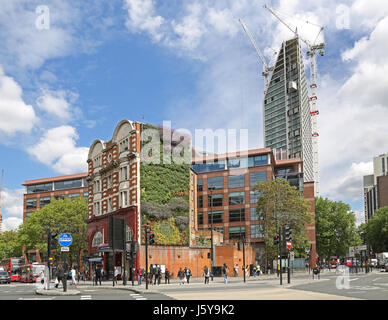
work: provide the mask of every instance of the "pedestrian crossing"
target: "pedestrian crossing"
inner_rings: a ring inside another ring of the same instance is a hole
[[[148,299],[144,297],[139,294],[133,293],[135,294],[130,294],[130,296],[134,298],[136,300],[146,300]]]
[[[92,296],[90,295],[82,295],[80,298],[80,300],[92,300]]]

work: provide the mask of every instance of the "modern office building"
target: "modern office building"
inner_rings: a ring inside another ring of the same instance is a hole
[[[376,210],[380,208],[388,205],[388,154],[383,154],[373,158],[373,175],[368,175],[363,177],[364,200],[364,204],[365,222],[366,222],[373,216]]]
[[[256,185],[258,181],[266,181],[281,177],[287,179],[291,185],[296,187],[303,192],[305,197],[311,204],[311,214],[314,215],[314,182],[303,182],[303,163],[300,158],[276,160],[270,148],[250,150],[241,158],[240,153],[216,155],[194,158],[192,162],[192,168],[197,174],[197,206],[195,224],[197,229],[206,231],[213,225],[214,230],[223,234],[223,243],[232,243],[237,242],[244,238],[255,250],[256,261],[264,264],[264,220],[257,215],[256,208],[259,195],[252,187]],[[315,222],[313,224],[306,226],[306,232],[312,247],[311,253],[315,258]]]
[[[263,110],[264,147],[274,149],[275,159],[302,158],[304,166],[304,182],[314,182],[312,136],[312,127],[307,83],[304,68],[301,46],[298,37],[290,40],[283,42],[276,61],[269,85],[264,97]]]
[[[59,199],[81,197],[88,198],[88,192],[87,173],[81,173],[79,174],[74,174],[70,175],[39,179],[32,180],[28,180],[22,185],[26,187],[26,193],[24,194],[23,217],[23,222],[33,212],[42,208],[51,202],[51,199]]]

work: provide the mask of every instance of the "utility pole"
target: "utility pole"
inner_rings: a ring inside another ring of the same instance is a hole
[[[146,254],[145,261],[146,266],[145,271],[145,272],[146,278],[145,276],[146,284],[146,288],[148,291],[148,236],[149,230],[147,225],[144,226],[145,230],[145,256]]]
[[[213,205],[213,195],[212,193],[214,189],[215,191],[215,187],[208,187],[208,191],[210,192],[211,202],[211,258],[211,274],[214,275],[214,255],[213,240],[214,242],[213,235],[213,209],[212,211]],[[213,281],[213,278],[212,279]]]
[[[280,260],[280,268],[279,272],[280,280],[280,285],[282,285],[282,243],[283,239],[282,235],[281,228],[278,229],[279,239],[278,249]]]
[[[50,285],[50,261],[51,245],[51,236],[50,227],[47,231],[47,244],[48,252],[47,256],[48,260],[47,259],[48,273],[48,289]]]

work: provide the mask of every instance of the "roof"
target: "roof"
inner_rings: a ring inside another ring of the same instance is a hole
[[[61,181],[73,180],[74,179],[86,178],[88,175],[88,173],[78,173],[80,174],[76,174],[61,176],[46,178],[32,180],[28,180],[23,184],[24,186],[45,183]]]
[[[272,153],[270,148],[262,148],[258,149],[250,149],[252,150],[234,152],[222,154],[217,154],[205,156],[199,156],[195,158],[192,159],[192,164],[196,163],[197,162],[205,162],[215,160],[231,159],[241,157],[260,155]]]

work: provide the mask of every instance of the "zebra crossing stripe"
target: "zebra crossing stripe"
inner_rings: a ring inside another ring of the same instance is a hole
[[[91,295],[84,295],[86,296],[81,296],[81,300],[91,300],[92,299]]]

